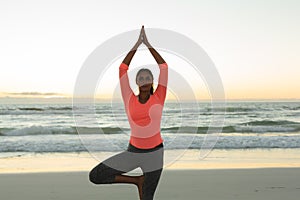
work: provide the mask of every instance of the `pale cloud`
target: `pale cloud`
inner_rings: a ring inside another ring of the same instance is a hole
[[[56,93],[49,93],[33,92],[16,92],[14,93],[6,92],[3,94],[14,95],[18,95],[29,96],[27,95],[32,96],[38,96],[36,95],[41,96],[39,95],[46,96],[51,96],[55,95],[55,96],[59,95],[63,95],[64,94]]]

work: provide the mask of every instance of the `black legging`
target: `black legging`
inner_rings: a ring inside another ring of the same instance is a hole
[[[142,169],[144,176],[143,193],[142,200],[153,200],[154,194],[158,184],[161,174],[163,167],[163,143],[151,149],[141,149],[134,147],[130,143],[126,151],[120,153],[111,157],[94,167],[89,174],[90,181],[96,184],[108,184],[115,183],[115,176],[123,174],[128,172],[139,167]]]

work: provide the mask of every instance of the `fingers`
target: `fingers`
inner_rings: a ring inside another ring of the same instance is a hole
[[[144,25],[142,25],[141,32],[141,39],[143,43],[147,46],[149,46],[150,45],[147,38],[144,27]]]
[[[145,30],[143,25],[142,28],[142,33],[144,38],[146,38],[146,35]]]
[[[141,32],[141,35],[144,31],[144,25],[143,25],[140,32]]]
[[[143,38],[143,33],[144,35],[143,31],[143,27],[140,32],[140,38]]]
[[[144,25],[142,25],[140,36],[142,41],[144,41],[145,36]]]
[[[141,29],[137,42],[136,41],[136,45],[139,45],[143,43],[143,34]]]

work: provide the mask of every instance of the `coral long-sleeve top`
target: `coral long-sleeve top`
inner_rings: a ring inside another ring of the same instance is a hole
[[[131,129],[130,144],[138,148],[145,149],[149,149],[154,147],[158,145],[163,142],[160,131],[160,126],[163,108],[166,95],[167,88],[168,74],[168,67],[167,63],[159,64],[160,72],[158,82],[158,86],[154,93],[150,97],[147,102],[143,104],[139,102],[138,97],[133,92],[129,84],[129,81],[127,73],[128,67],[125,63],[121,63],[119,70],[119,74],[122,97],[124,102],[125,109],[129,122]]]

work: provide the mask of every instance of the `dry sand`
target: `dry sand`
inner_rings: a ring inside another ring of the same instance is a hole
[[[250,168],[273,168],[300,167],[300,149],[255,149],[219,150],[215,149],[203,159],[199,159],[199,150],[178,151],[174,150],[169,151],[165,150],[165,169],[217,169]],[[0,174],[7,173],[17,173],[40,172],[60,172],[83,171],[88,171],[100,162],[114,154],[117,152],[101,152],[96,154],[92,154],[85,152],[81,153],[47,153],[25,154],[19,153],[21,156],[13,156],[2,153],[0,159]],[[177,157],[181,152],[185,153],[178,158]]]

